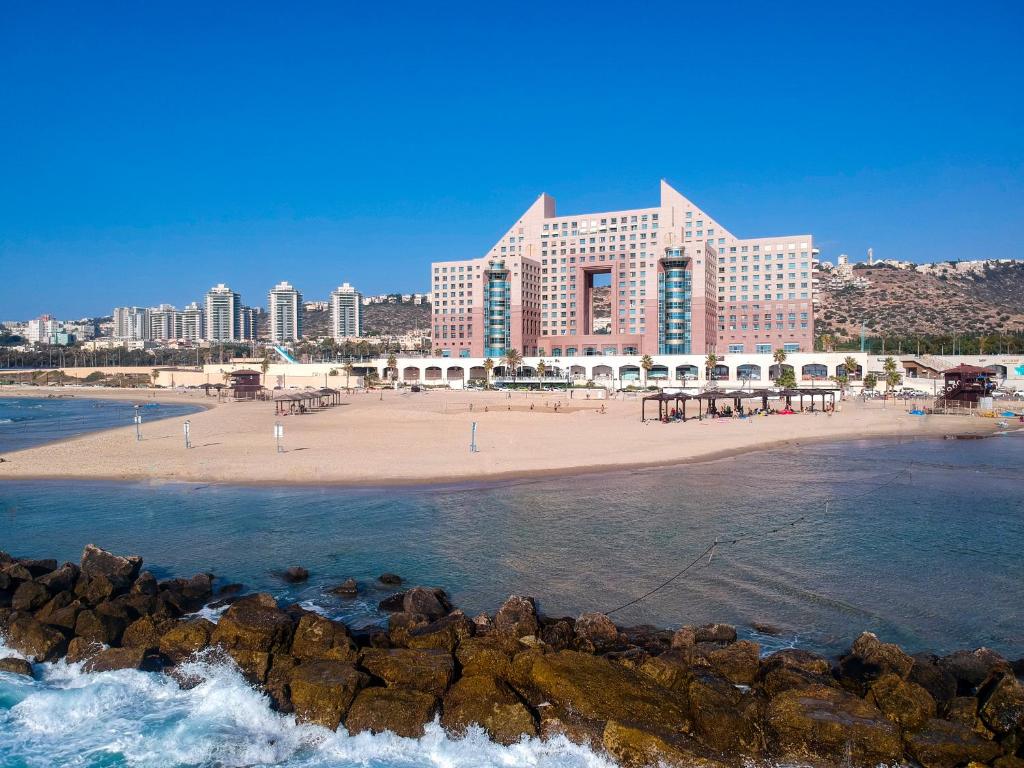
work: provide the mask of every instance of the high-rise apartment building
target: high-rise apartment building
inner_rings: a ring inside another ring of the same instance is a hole
[[[167,304],[162,304],[157,307],[148,310],[149,330],[149,338],[156,341],[170,341],[179,338],[177,331],[177,311],[174,306]]]
[[[269,334],[271,341],[277,343],[297,341],[302,338],[304,305],[302,294],[286,281],[282,281],[271,289],[268,296],[268,310]]]
[[[240,312],[240,341],[255,341],[258,336],[258,330],[260,309],[243,306]]]
[[[330,311],[331,335],[336,340],[361,336],[361,311],[362,301],[360,293],[346,281],[330,294]]]
[[[205,338],[205,312],[196,302],[192,302],[175,315],[175,337],[181,340],[195,343]]]
[[[792,351],[813,349],[813,267],[816,256],[811,235],[739,239],[663,180],[659,206],[572,216],[556,216],[554,198],[542,194],[482,259],[436,262],[432,266],[433,345],[449,356],[497,356],[512,348],[528,355],[564,356],[603,354],[685,354],[761,352],[782,348]]]
[[[205,314],[206,338],[214,342],[237,341],[242,340],[242,307],[240,295],[222,283],[215,286],[208,291],[205,298]]]
[[[114,338],[127,341],[140,341],[150,339],[149,309],[139,307],[118,307],[113,310],[113,334]]]

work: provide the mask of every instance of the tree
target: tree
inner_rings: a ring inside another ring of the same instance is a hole
[[[490,382],[491,374],[495,365],[495,361],[489,357],[484,360],[483,367],[485,371],[485,388],[490,388]]]
[[[262,362],[261,360],[260,368],[262,376],[262,382],[261,382],[264,387],[266,386],[266,376],[268,372],[270,365],[269,354],[265,353]]]
[[[387,367],[393,380],[397,378],[397,357],[393,352],[388,355],[387,362]]]
[[[519,367],[522,363],[522,355],[515,349],[507,349],[503,358],[503,362],[507,368],[512,369],[513,381],[516,379]]]
[[[792,367],[786,366],[788,367],[780,368],[780,374],[776,381],[777,386],[783,389],[790,389],[795,388],[797,384],[795,374],[795,372]]]
[[[897,364],[894,358],[890,356],[885,359],[883,366],[883,370],[885,377],[886,390],[889,391],[895,388],[903,380],[898,370]]]
[[[843,364],[846,370],[847,381],[854,379],[858,370],[859,366],[856,360],[853,356],[848,356],[844,358]]]
[[[706,376],[709,381],[713,380],[714,372],[715,367],[718,365],[719,359],[715,353],[709,353],[706,358],[705,362]]]
[[[547,369],[546,365],[543,359],[540,359],[536,367],[537,375],[539,379],[543,380]]]
[[[835,343],[834,337],[830,334],[823,334],[820,338],[820,340],[823,351],[828,352],[834,351]]]
[[[644,371],[644,379],[643,384],[646,388],[649,374],[650,371],[653,366],[653,360],[649,354],[646,354],[641,357],[640,364],[641,369]]]
[[[151,384],[156,387],[159,377],[159,370],[153,369],[150,374],[151,378]],[[60,378],[63,379],[63,371],[60,372]]]
[[[350,389],[350,379],[354,369],[351,361],[346,361],[343,367],[346,375],[346,389]]]
[[[870,391],[874,391],[877,385],[877,375],[873,373],[869,373],[864,376],[863,382],[863,386],[864,390]]]

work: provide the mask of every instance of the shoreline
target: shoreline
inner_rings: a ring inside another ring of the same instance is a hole
[[[640,399],[577,400],[571,409],[556,410],[562,398],[543,394],[508,396],[502,393],[449,391],[423,396],[391,391],[346,395],[339,406],[300,416],[275,415],[271,402],[220,402],[202,395],[157,390],[111,391],[76,389],[75,398],[188,404],[202,409],[191,415],[194,448],[181,451],[179,426],[169,417],[144,423],[142,441],[116,439],[133,433],[133,426],[114,426],[8,453],[0,467],[0,481],[89,480],[124,482],[196,483],[244,487],[433,488],[467,487],[681,467],[764,451],[795,449],[860,440],[945,438],[950,435],[988,437],[1022,430],[1016,426],[999,430],[995,419],[943,416],[911,417],[901,408],[880,409],[874,404],[848,400],[839,412],[667,424],[639,421]],[[285,422],[284,451],[274,451],[272,425]],[[470,423],[481,425],[478,454],[468,451]],[[0,397],[46,397],[50,393],[3,389]]]
[[[278,479],[260,480],[202,479],[150,477],[146,478],[78,473],[41,475],[22,474],[12,477],[0,477],[0,483],[88,481],[99,483],[162,486],[201,484],[221,488],[336,488],[354,490],[419,490],[435,492],[467,490],[561,479],[585,478],[597,474],[630,474],[712,463],[755,453],[841,444],[851,442],[898,440],[902,442],[924,442],[951,439],[988,439],[1024,431],[1024,428],[991,434],[979,434],[967,431],[945,435],[932,434],[907,436],[896,432],[867,433],[842,437],[829,436],[813,437],[729,449],[681,459],[658,462],[597,465],[585,468],[557,468],[509,472],[490,475],[448,476],[434,479],[394,478],[385,477],[376,482],[325,479],[317,481]],[[116,427],[83,434],[45,444],[69,442],[97,433],[120,429]]]

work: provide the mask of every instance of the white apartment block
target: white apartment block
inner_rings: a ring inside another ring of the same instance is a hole
[[[361,336],[361,315],[362,297],[354,287],[346,282],[331,292],[330,300],[331,312],[331,336],[336,340]]]
[[[282,281],[271,289],[268,295],[268,307],[269,333],[271,341],[278,343],[284,343],[297,341],[302,338],[304,305],[302,294],[286,281]]]

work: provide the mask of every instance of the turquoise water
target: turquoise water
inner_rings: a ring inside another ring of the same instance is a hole
[[[651,623],[668,627],[711,621],[730,621],[770,649],[791,644],[837,654],[863,629],[911,649],[941,652],[986,645],[1016,659],[1024,651],[1024,434],[969,441],[862,441],[770,451],[685,467],[475,486],[389,489],[247,488],[185,484],[18,482],[0,484],[0,547],[21,554],[77,559],[85,543],[142,555],[161,577],[205,570],[360,625],[382,621],[375,604],[386,593],[372,585],[379,572],[395,571],[411,582],[444,586],[467,612],[492,611],[512,592],[532,594],[550,616],[611,609],[663,583],[717,539],[726,542],[677,581],[614,617],[620,624]],[[602,766],[603,758],[564,742],[530,742],[504,749],[475,734],[462,741],[448,739],[435,727],[420,741],[329,733],[276,714],[231,669],[197,663],[207,682],[184,692],[160,675],[132,672],[85,675],[63,664],[40,666],[42,680],[31,682],[0,674],[0,766],[375,766]],[[274,573],[296,563],[313,572],[307,585],[285,586]],[[338,599],[326,590],[353,575],[365,588],[355,600]],[[761,636],[749,627],[753,621],[778,626],[779,636]]]
[[[0,455],[9,452],[102,429],[133,425],[134,404],[139,404],[143,419],[143,430],[147,421],[191,414],[202,409],[192,405],[149,402],[145,397],[132,398],[128,396],[122,401],[89,399],[80,397],[55,396],[51,398],[0,398]]]

